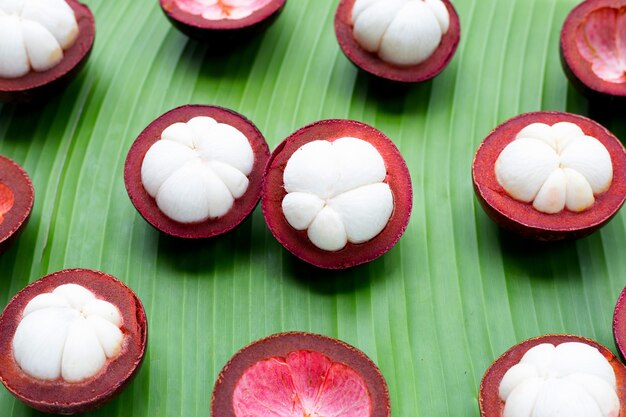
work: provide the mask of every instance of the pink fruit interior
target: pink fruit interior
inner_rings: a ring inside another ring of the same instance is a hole
[[[0,183],[0,225],[4,221],[4,217],[11,209],[14,205],[14,193],[9,187],[2,183]]]
[[[364,381],[356,371],[342,363],[333,362],[323,354],[304,350],[298,350],[288,354],[286,358],[273,357],[256,363],[246,371],[236,385],[233,396],[233,407],[236,417],[245,417],[249,416],[262,417],[371,417],[372,402]]]
[[[626,6],[621,8],[606,7],[595,10],[586,16],[578,28],[576,39],[576,45],[583,58],[591,64],[592,70],[598,77],[605,81],[619,84],[626,83]]]
[[[203,18],[209,20],[220,20],[227,19],[236,20],[245,18],[257,11],[268,5],[273,0],[175,0],[180,9],[194,15],[202,15]]]

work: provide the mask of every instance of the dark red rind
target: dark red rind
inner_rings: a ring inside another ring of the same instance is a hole
[[[159,0],[161,8],[170,22],[181,32],[194,39],[202,41],[215,41],[226,42],[240,39],[253,34],[256,31],[264,29],[273,23],[284,8],[287,0],[274,0],[266,6],[254,12],[246,18],[233,20],[228,19],[218,20],[209,20],[205,19],[200,15],[195,15],[180,9],[174,0]]]
[[[64,57],[58,65],[48,71],[38,72],[33,71],[22,77],[14,79],[6,79],[0,78],[0,101],[9,102],[27,102],[37,97],[43,97],[53,92],[67,83],[80,71],[85,64],[91,52],[95,37],[95,19],[89,8],[85,5],[75,0],[66,0],[67,4],[71,7],[75,14],[79,30],[79,34],[74,44],[68,49],[63,51]]]
[[[253,123],[242,115],[231,110],[222,107],[202,105],[187,105],[173,109],[158,118],[145,128],[132,145],[127,156],[124,172],[124,179],[127,191],[133,204],[145,220],[157,229],[167,234],[178,237],[191,239],[208,238],[228,232],[239,224],[254,210],[261,196],[261,191],[263,171],[270,154],[268,146],[263,136]],[[165,215],[158,207],[155,200],[146,191],[141,180],[141,166],[146,153],[155,142],[159,140],[164,129],[176,122],[186,122],[197,116],[209,116],[219,122],[228,124],[238,129],[248,138],[254,154],[254,163],[249,178],[249,184],[248,189],[242,197],[236,200],[230,211],[224,216],[217,219],[212,219],[199,223],[185,224],[176,222]]]
[[[604,127],[592,120],[582,116],[559,112],[534,112],[517,116],[500,125],[487,136],[478,149],[472,165],[472,174],[475,193],[482,206],[491,219],[501,227],[518,234],[525,238],[546,241],[581,238],[590,234],[607,223],[618,211],[626,199],[626,152],[620,141]],[[558,122],[571,122],[577,124],[586,135],[596,138],[608,149],[613,165],[613,181],[608,191],[596,197],[594,205],[589,209],[581,213],[576,213],[566,210],[557,214],[545,214],[534,209],[530,203],[520,202],[510,197],[497,181],[494,168],[496,160],[503,149],[514,140],[518,132],[531,123],[543,123],[552,125]]]
[[[6,250],[19,235],[29,220],[32,210],[34,202],[34,190],[32,182],[25,170],[15,162],[8,158],[0,155],[0,182],[12,190],[14,197],[14,203],[11,209],[5,214],[2,222],[0,222],[0,253]]]
[[[560,47],[561,62],[565,73],[572,84],[581,92],[591,98],[609,98],[613,97],[626,98],[626,83],[621,84],[608,82],[598,77],[593,71],[591,65],[580,53],[576,43],[576,32],[582,23],[583,24],[588,14],[601,8],[608,7],[620,8],[626,6],[626,0],[586,0],[581,3],[570,12],[565,21],[561,30]]]
[[[263,183],[262,202],[263,213],[268,227],[274,236],[286,249],[299,258],[317,267],[331,269],[344,269],[374,260],[391,249],[397,242],[405,231],[408,224],[412,208],[412,186],[408,168],[398,149],[389,138],[375,128],[356,121],[335,119],[316,122],[300,129],[284,140],[273,152],[267,165]],[[394,197],[394,210],[388,223],[381,233],[369,241],[361,244],[348,243],[342,250],[331,252],[317,248],[309,239],[306,231],[298,231],[288,223],[282,211],[282,201],[286,194],[283,183],[283,174],[287,163],[292,154],[302,146],[311,141],[321,139],[332,141],[344,137],[355,137],[366,141],[373,145],[381,155],[387,168],[387,176],[385,181],[390,187]]]
[[[448,31],[442,38],[441,42],[434,53],[424,62],[417,65],[402,67],[387,63],[382,60],[376,55],[365,50],[358,44],[353,35],[352,24],[352,11],[355,0],[341,0],[335,15],[334,26],[337,39],[342,50],[348,59],[361,69],[371,74],[388,80],[406,83],[415,83],[425,81],[435,77],[444,70],[454,56],[460,41],[461,30],[459,17],[450,0],[442,0],[448,10],[450,17],[450,23]]]
[[[493,362],[486,372],[480,384],[479,397],[479,409],[482,417],[502,417],[504,403],[499,396],[499,386],[505,374],[509,369],[520,361],[525,353],[534,346],[544,343],[556,345],[567,342],[581,342],[597,348],[602,355],[609,361],[615,373],[617,384],[617,394],[620,401],[620,416],[626,415],[626,375],[626,368],[610,350],[593,340],[575,335],[544,335],[524,341],[514,346]]]
[[[353,369],[365,381],[372,403],[372,415],[363,417],[390,417],[390,402],[388,388],[384,378],[376,365],[360,350],[339,340],[316,334],[300,332],[287,332],[273,335],[256,341],[237,352],[224,367],[217,378],[214,388],[211,403],[211,417],[236,417],[232,405],[233,395],[236,385],[247,369],[256,363],[272,357],[286,357],[291,351],[306,350],[322,353],[334,362],[342,363]]]
[[[613,319],[613,333],[616,346],[621,356],[622,360],[626,360],[626,286],[621,293],[615,307]]]
[[[13,395],[29,406],[43,412],[62,414],[75,414],[95,409],[110,401],[121,392],[137,373],[144,357],[147,341],[147,322],[143,305],[133,291],[115,277],[98,271],[83,269],[67,269],[50,274],[29,285],[14,296],[0,317],[0,380]],[[26,375],[15,361],[12,352],[12,341],[24,308],[31,299],[40,294],[50,292],[60,285],[69,283],[78,284],[93,292],[96,297],[112,303],[119,309],[123,319],[122,331],[125,336],[121,354],[107,364],[103,371],[84,382],[71,384],[60,380],[54,381],[42,381]]]

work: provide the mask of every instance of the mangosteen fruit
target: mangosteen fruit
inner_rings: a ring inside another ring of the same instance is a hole
[[[266,168],[263,185],[262,200],[263,213],[270,231],[283,246],[297,257],[317,267],[332,269],[347,268],[373,260],[391,249],[400,238],[407,227],[412,207],[412,187],[408,168],[398,149],[388,137],[373,127],[353,120],[324,120],[309,125],[295,132],[282,142],[272,154]]]
[[[235,354],[220,373],[214,387],[211,405],[211,416],[216,417],[226,417],[315,416],[360,417],[390,417],[390,402],[387,385],[379,369],[363,352],[339,340],[315,334],[298,332],[276,334],[252,343]]]
[[[285,6],[286,0],[212,0],[208,1],[204,0],[159,0],[162,9],[167,17],[174,26],[189,37],[203,41],[214,41],[225,42],[232,47],[232,41],[241,40],[256,31],[268,27],[278,16]]]
[[[584,93],[592,98],[597,97],[615,97],[626,98],[626,61],[623,48],[626,43],[626,0],[588,0],[581,3],[570,12],[566,19],[562,28],[560,50],[563,67],[570,81]]]
[[[34,198],[34,190],[33,185],[26,171],[14,161],[4,156],[0,156],[0,252],[5,251],[23,229],[27,223],[33,208]]]
[[[0,100],[7,102],[12,101],[24,102],[51,92],[70,80],[83,66],[91,52],[95,35],[95,23],[93,15],[87,6],[75,0],[13,0],[0,2]]]
[[[615,343],[622,359],[626,359],[626,286],[620,295],[615,307],[613,321],[613,331]]]
[[[438,75],[448,64],[456,51],[460,38],[460,20],[451,2],[446,0],[341,0],[336,12],[334,26],[339,45],[346,56],[359,68],[378,77],[393,81],[408,83],[422,82]]]
[[[578,115],[559,112],[534,112],[517,116],[502,124],[489,134],[479,147],[473,162],[472,173],[475,191],[479,201],[489,216],[500,226],[525,238],[547,241],[578,238],[588,235],[608,222],[617,212],[626,199],[626,156],[624,148],[620,141],[606,129],[594,121]]]
[[[62,414],[73,414],[95,409],[118,395],[138,371],[145,353],[147,338],[147,324],[144,308],[133,291],[113,276],[98,271],[83,269],[69,269],[50,274],[29,285],[14,296],[0,317],[0,380],[14,396],[29,406],[43,412]]]
[[[132,202],[141,215],[153,226],[164,233],[181,238],[208,238],[227,232],[242,222],[255,208],[260,198],[263,170],[269,157],[269,148],[263,136],[254,124],[238,113],[221,107],[201,105],[187,105],[169,111],[151,123],[134,142],[127,156],[124,173],[126,188]]]
[[[544,417],[553,416],[616,417],[626,415],[626,368],[611,351],[593,340],[573,335],[544,335],[523,342],[511,348],[494,362],[486,372],[480,385],[479,399],[481,417]]]

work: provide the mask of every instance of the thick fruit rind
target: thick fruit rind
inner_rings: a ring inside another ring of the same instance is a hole
[[[351,120],[332,119],[315,122],[300,129],[284,140],[273,152],[267,165],[264,177],[262,197],[262,208],[266,223],[273,235],[286,249],[299,258],[317,267],[331,269],[344,269],[374,260],[388,251],[395,245],[407,228],[412,208],[412,186],[408,168],[398,149],[388,137],[378,130],[366,124]],[[387,171],[386,183],[390,186],[394,199],[394,209],[387,225],[380,234],[365,243],[357,244],[348,243],[343,249],[333,252],[326,251],[318,248],[309,240],[306,230],[300,231],[293,228],[287,221],[282,210],[282,202],[286,194],[283,181],[284,170],[291,155],[302,146],[308,142],[320,139],[332,141],[343,137],[352,137],[364,140],[373,145],[383,158]]]
[[[186,105],[174,109],[161,116],[148,125],[131,146],[125,163],[124,178],[127,191],[133,204],[144,219],[157,229],[167,234],[178,237],[191,239],[208,238],[225,233],[238,226],[254,209],[260,200],[263,171],[269,156],[269,148],[263,136],[253,123],[242,115],[226,108],[204,105]],[[146,153],[153,144],[160,139],[164,129],[176,122],[186,122],[197,116],[206,116],[211,117],[220,123],[226,123],[236,128],[246,136],[252,148],[254,156],[254,163],[249,178],[249,185],[245,194],[240,198],[235,200],[234,205],[226,215],[216,219],[209,219],[200,223],[185,224],[176,222],[165,215],[158,207],[154,198],[149,195],[143,185],[141,178],[141,167]]]
[[[289,353],[300,350],[319,352],[335,362],[343,363],[358,373],[365,382],[372,401],[372,412],[371,417],[390,417],[390,402],[388,388],[384,378],[378,368],[364,353],[352,346],[339,340],[317,334],[301,332],[287,332],[276,334],[254,342],[237,352],[224,367],[217,378],[213,392],[211,403],[211,417],[235,417],[232,403],[235,387],[244,373],[253,365],[260,361],[274,357],[286,357]]]
[[[179,8],[175,0],[159,0],[161,8],[170,22],[181,32],[194,39],[202,41],[206,41],[225,42],[225,45],[214,45],[220,49],[227,49],[231,46],[233,41],[238,41],[254,34],[254,32],[262,30],[272,24],[285,7],[286,0],[274,0],[263,8],[254,12],[249,16],[245,18],[232,20],[227,19],[219,20],[209,20],[205,19],[200,15],[195,15],[187,12]]]
[[[32,182],[25,170],[14,161],[6,157],[0,155],[0,184],[3,184],[9,188],[13,194],[14,198],[14,203],[10,210],[4,214],[2,222],[0,222],[0,253],[6,250],[19,235],[29,220],[32,210],[34,202],[34,190]]]
[[[53,273],[34,282],[16,294],[9,303],[0,317],[0,380],[13,395],[31,407],[43,412],[61,414],[72,414],[84,412],[98,408],[118,395],[132,379],[139,369],[144,357],[147,341],[147,321],[142,303],[132,290],[116,278],[103,272],[85,269],[69,269]],[[119,309],[123,322],[121,329],[125,336],[120,355],[108,363],[100,373],[84,382],[76,383],[68,383],[61,380],[49,381],[41,381],[24,373],[14,359],[12,351],[12,341],[24,309],[30,300],[39,294],[51,292],[57,287],[67,283],[79,284],[94,293],[96,297],[112,303]]]
[[[576,43],[576,33],[581,24],[583,24],[588,15],[594,11],[606,7],[612,7],[617,8],[626,7],[626,0],[587,0],[582,2],[571,11],[566,18],[561,31],[560,40],[560,53],[562,66],[568,78],[577,89],[590,98],[613,98],[618,97],[626,100],[626,83],[621,84],[608,82],[598,77],[593,71],[591,65],[581,54]]]
[[[559,112],[534,112],[517,116],[501,124],[487,136],[478,149],[472,165],[472,174],[475,193],[482,206],[491,219],[501,227],[525,238],[543,241],[552,241],[581,238],[590,234],[608,222],[618,211],[626,199],[626,152],[622,144],[612,133],[596,122],[583,116]],[[520,202],[510,197],[496,179],[494,166],[499,155],[524,127],[533,123],[541,123],[552,125],[559,122],[569,122],[577,124],[586,135],[596,138],[608,149],[613,166],[613,179],[609,190],[595,197],[596,201],[592,207],[582,213],[576,213],[566,210],[556,214],[545,214],[534,209],[532,204]]]
[[[93,14],[87,6],[75,0],[65,0],[74,12],[79,30],[79,34],[74,44],[68,49],[64,51],[64,57],[58,65],[47,71],[37,72],[32,71],[23,77],[12,79],[0,78],[0,101],[9,102],[28,102],[39,97],[45,97],[71,80],[84,66],[91,52],[95,38],[95,20]]]
[[[615,307],[613,321],[613,333],[616,346],[622,359],[626,361],[626,286],[621,293]]]
[[[357,42],[353,35],[352,16],[352,10],[356,0],[341,0],[335,15],[334,26],[337,39],[342,50],[349,60],[353,62],[357,67],[375,76],[392,81],[407,83],[416,83],[425,81],[435,77],[444,70],[454,56],[459,43],[461,34],[460,19],[450,0],[442,0],[450,14],[450,23],[448,31],[443,36],[440,44],[434,53],[426,61],[421,64],[403,67],[390,64],[383,61],[378,56],[363,49]]]
[[[479,409],[482,417],[502,417],[504,403],[499,396],[499,386],[505,374],[509,369],[520,361],[525,353],[534,346],[545,343],[556,345],[567,342],[577,342],[584,343],[598,349],[601,354],[608,360],[615,373],[617,384],[617,394],[620,399],[620,416],[626,415],[626,403],[624,399],[626,395],[626,368],[610,350],[593,340],[575,335],[560,335],[545,335],[529,339],[514,346],[499,357],[487,370],[480,384],[479,397]]]

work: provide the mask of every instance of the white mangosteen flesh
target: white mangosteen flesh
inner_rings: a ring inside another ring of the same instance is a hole
[[[76,41],[78,34],[78,26],[74,12],[65,0],[0,0],[0,78],[20,78],[32,71],[41,72],[49,70],[59,64],[63,58],[63,51],[71,47]]]
[[[249,185],[248,175],[251,173],[254,162],[253,150],[246,136],[233,126],[223,123],[219,123],[212,118],[203,116],[193,118],[186,123],[176,123],[168,127],[162,132],[161,139],[156,141],[146,153],[141,169],[141,178],[145,189],[156,201],[159,208],[166,216],[179,223],[195,223],[224,216],[232,207],[236,199],[244,195]]]
[[[506,146],[499,156],[495,165],[495,173],[498,182],[511,197],[522,202],[531,203],[536,210],[549,214],[559,213],[565,209],[575,212],[581,212],[588,209],[594,204],[596,196],[608,190],[613,180],[613,168],[610,154],[603,144],[595,138],[585,135],[578,125],[568,122],[560,122],[551,126],[540,123],[534,123],[527,126],[516,135],[516,139]]]
[[[41,294],[33,298],[25,307],[13,340],[13,355],[18,365],[27,375],[40,380],[56,380],[60,378],[69,383],[76,383],[97,375],[105,366],[108,360],[116,358],[121,352],[124,336],[121,329],[123,320],[117,307],[106,301],[97,298],[91,291],[77,284],[63,284],[51,292]]]
[[[376,54],[384,61],[397,66],[408,66],[420,64],[428,59],[434,52],[449,29],[450,19],[449,13],[444,3],[440,0],[356,0],[352,10],[353,35],[358,44],[367,51]]]
[[[226,19],[233,20],[237,20],[245,18],[257,11],[268,5],[273,0],[176,0],[176,3],[181,10],[194,15],[200,15],[207,20],[222,20]]]
[[[373,145],[363,140],[350,137],[345,137],[333,141],[319,140],[309,142],[293,153],[287,163],[283,176],[284,186],[287,193],[282,202],[282,209],[288,223],[297,230],[306,230],[309,239],[318,248],[328,251],[338,251],[345,247],[348,242],[355,244],[367,242],[379,234],[386,226],[395,207],[392,192],[386,181],[387,171],[383,158]]]
[[[579,342],[568,342],[555,346],[551,344],[540,344],[527,351],[519,363],[510,368],[503,377],[499,387],[499,398],[505,402],[503,417],[550,417],[557,416],[580,417],[617,417],[620,410],[620,403],[617,393],[615,372],[605,357],[595,347]]]
[[[372,402],[364,380],[358,373],[346,365],[332,361],[322,353],[306,351],[295,351],[283,358],[275,357],[260,361],[247,369],[236,385],[233,396],[233,408],[236,417],[254,416],[259,417],[279,416],[286,417],[370,417],[372,413]]]

